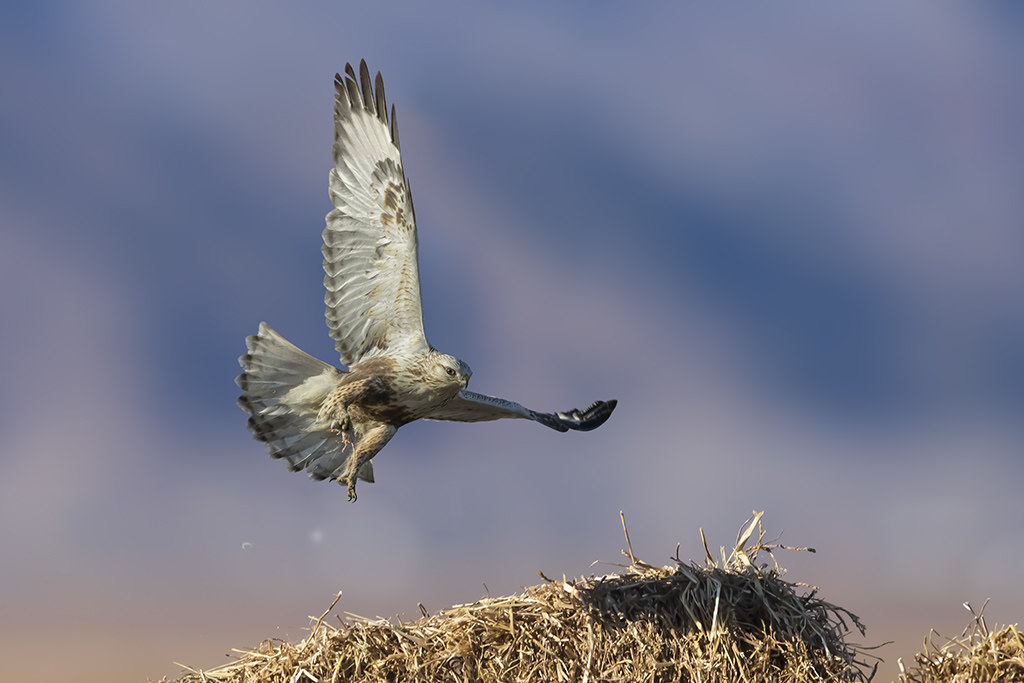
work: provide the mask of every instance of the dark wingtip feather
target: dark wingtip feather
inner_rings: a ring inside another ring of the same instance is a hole
[[[360,82],[363,104],[366,110],[376,114],[376,109],[373,94],[372,84],[368,68],[364,59],[360,61]]]
[[[335,92],[335,110],[336,114],[342,111],[339,107],[342,105],[347,105],[347,92],[344,78],[338,73],[336,73],[334,82]]]
[[[400,150],[399,130],[398,127],[396,111],[394,106],[392,103],[390,129],[392,141],[396,148]]]
[[[590,431],[599,427],[609,419],[617,404],[617,399],[605,401],[596,401],[587,408],[583,410],[574,409],[569,411],[553,414],[543,413],[534,413],[534,419],[551,428],[563,432],[570,430],[581,431]]]
[[[348,101],[348,106],[350,109],[361,105],[358,89],[356,85],[357,77],[351,63],[346,63],[345,70],[346,78],[342,80],[337,74],[336,89],[339,85],[343,87]],[[341,91],[339,88],[339,95]]]
[[[361,97],[355,81],[347,78],[345,84],[349,102],[349,107],[352,109],[362,106],[361,101]]]
[[[595,429],[605,423],[609,418],[617,405],[617,400],[613,399],[606,401],[597,401],[583,411],[573,411],[575,417],[578,421],[578,425],[574,428],[580,431],[589,431]]]
[[[336,104],[336,113],[340,114],[343,110],[337,109],[343,102],[341,98],[343,93],[347,99],[348,108],[353,109],[359,106],[376,115],[389,131],[392,143],[401,152],[396,111],[392,104],[389,118],[383,76],[378,71],[372,80],[365,59],[360,60],[358,77],[351,63],[346,63],[344,71],[346,78],[337,72],[335,76]]]
[[[379,70],[376,75],[375,84],[375,93],[376,107],[378,118],[384,123],[387,128],[388,124],[388,114],[385,95],[383,79]]]

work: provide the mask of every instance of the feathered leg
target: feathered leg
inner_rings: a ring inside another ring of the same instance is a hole
[[[365,464],[369,462],[390,440],[399,429],[392,425],[382,424],[368,430],[359,442],[353,455],[349,457],[343,477],[338,480],[346,482],[349,500],[354,502],[357,498],[355,490],[357,474]]]
[[[324,400],[317,417],[318,422],[330,422],[333,429],[337,429],[345,435],[352,429],[352,423],[348,411],[348,406],[355,402],[365,394],[373,379],[364,379],[343,384],[336,389]]]

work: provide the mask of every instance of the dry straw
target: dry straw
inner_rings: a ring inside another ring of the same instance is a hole
[[[931,632],[924,642],[924,651],[915,656],[916,667],[908,671],[900,659],[900,683],[945,683],[1024,682],[1024,634],[1020,633],[1015,625],[1010,625],[1000,630],[990,631],[983,616],[984,608],[977,613],[965,602],[964,606],[974,617],[959,638],[952,638],[939,647],[935,642],[936,633]]]
[[[686,681],[715,682],[868,681],[874,672],[862,660],[863,648],[845,642],[850,624],[864,634],[860,620],[847,610],[817,598],[817,589],[786,582],[771,552],[784,546],[766,541],[756,512],[731,552],[715,559],[704,543],[706,557],[702,563],[680,561],[677,548],[673,566],[657,568],[634,557],[626,532],[629,563],[624,573],[566,581],[547,580],[520,595],[484,599],[429,615],[410,622],[351,618],[334,627],[325,620],[332,607],[314,621],[309,638],[295,645],[271,639],[229,664],[209,671],[190,671],[180,682],[284,683],[358,681],[417,682],[521,682]],[[771,564],[757,562],[762,553],[772,558]]]

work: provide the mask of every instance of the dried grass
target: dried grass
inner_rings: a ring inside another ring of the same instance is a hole
[[[1015,625],[1010,625],[1000,630],[989,631],[983,616],[984,607],[977,614],[966,602],[965,606],[974,616],[959,638],[952,638],[940,646],[936,645],[935,638],[938,634],[931,632],[924,642],[924,651],[915,656],[916,666],[908,672],[900,659],[900,683],[947,683],[1024,682],[1024,634],[1020,633]]]
[[[674,566],[657,568],[635,558],[630,547],[625,573],[567,581],[546,580],[521,594],[458,605],[433,615],[405,623],[351,617],[336,627],[324,621],[334,604],[313,625],[310,636],[297,645],[270,639],[234,662],[208,671],[194,671],[179,679],[181,683],[213,682],[248,683],[352,682],[581,681],[678,681],[723,682],[868,681],[873,673],[860,658],[864,649],[844,641],[850,624],[865,633],[856,615],[818,598],[816,589],[785,582],[771,552],[784,546],[765,542],[758,512],[740,535],[732,552],[715,560],[705,544],[706,558],[702,564],[680,561],[677,549]],[[756,562],[761,554],[772,557],[771,565]]]

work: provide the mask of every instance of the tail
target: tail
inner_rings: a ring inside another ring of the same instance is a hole
[[[339,478],[353,449],[351,442],[343,440],[326,425],[317,423],[317,416],[321,405],[345,373],[307,354],[283,338],[265,323],[261,323],[257,334],[246,338],[248,353],[238,358],[243,371],[235,380],[244,393],[238,400],[239,407],[250,415],[247,425],[255,440],[262,441],[271,457],[285,459],[291,472],[306,469],[310,477],[317,480]],[[358,473],[357,478],[373,483],[372,466],[369,462]]]

